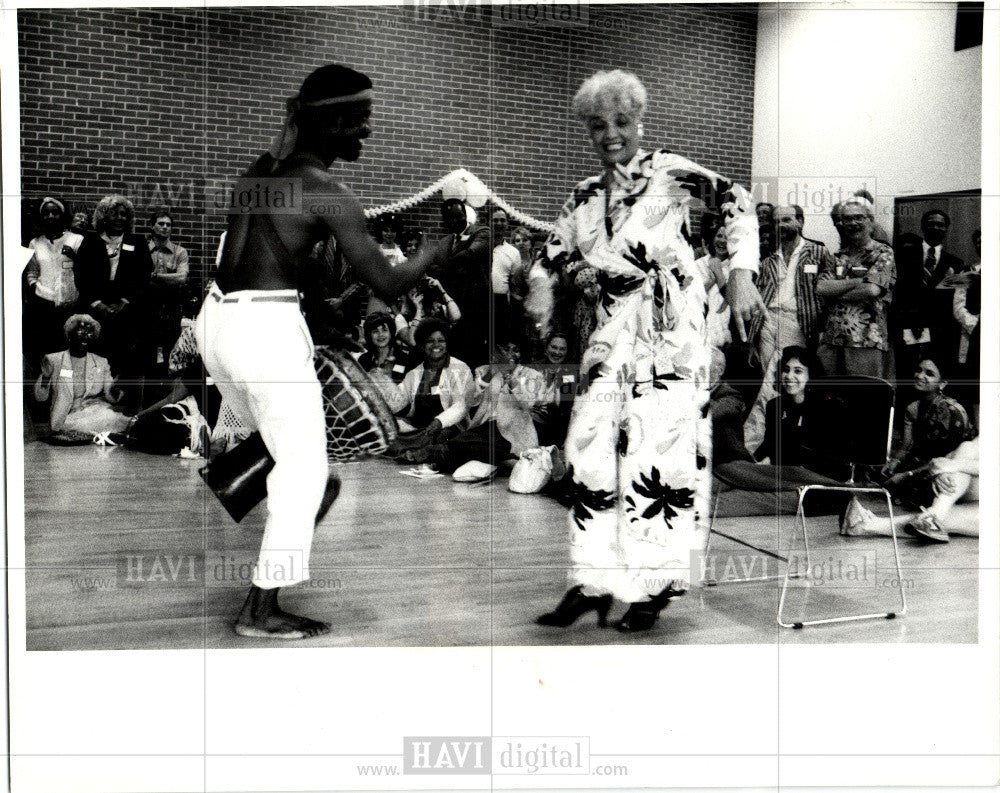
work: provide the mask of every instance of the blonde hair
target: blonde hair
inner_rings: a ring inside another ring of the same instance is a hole
[[[646,107],[647,91],[636,75],[626,71],[618,69],[609,71],[599,71],[583,82],[572,100],[572,110],[580,118],[585,120],[604,111],[610,110],[624,113],[633,119],[641,117]]]

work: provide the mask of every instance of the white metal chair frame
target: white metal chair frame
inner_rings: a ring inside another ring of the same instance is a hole
[[[767,575],[719,580],[702,575],[701,585],[705,587],[717,586],[722,583],[753,583],[782,579],[782,583],[776,619],[779,625],[786,628],[801,629],[806,626],[874,619],[893,619],[905,615],[907,609],[904,586],[899,585],[900,605],[899,610],[792,621],[786,621],[783,614],[790,579],[809,578],[812,569],[806,516],[804,510],[804,501],[807,494],[814,490],[846,492],[856,495],[862,493],[880,494],[886,498],[897,579],[901,583],[903,579],[891,494],[884,487],[856,485],[854,481],[855,465],[850,463],[850,474],[847,482],[841,485],[810,484],[798,487],[798,500],[793,527],[793,537],[796,524],[801,525],[805,565],[804,570],[793,569],[789,558],[753,545],[714,528],[721,492],[716,494],[704,555],[708,556],[711,548],[712,534],[718,534],[734,542],[765,554],[786,564],[784,574]],[[887,428],[886,460],[891,450],[892,431],[894,416],[894,406],[890,406]]]
[[[859,486],[854,483],[855,465],[850,463],[850,474],[847,482],[840,486],[826,485],[808,485],[800,487],[796,517],[801,523],[803,544],[805,555],[805,574],[790,575],[791,565],[786,567],[776,618],[779,625],[786,628],[801,629],[806,626],[876,619],[894,619],[905,614],[907,609],[898,544],[891,494],[882,486]],[[806,518],[803,508],[803,504],[806,494],[813,490],[848,492],[852,494],[867,493],[880,494],[885,497],[889,515],[889,521],[897,579],[900,584],[897,588],[900,596],[900,610],[811,619],[789,622],[784,619],[784,607],[790,578],[808,577],[812,569],[809,554],[809,545]],[[889,409],[885,458],[889,459],[891,449],[892,431],[894,416],[894,405]]]

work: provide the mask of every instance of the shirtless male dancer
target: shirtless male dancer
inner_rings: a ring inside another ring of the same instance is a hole
[[[371,130],[372,84],[367,76],[341,65],[325,65],[306,77],[298,95],[289,100],[287,124],[270,152],[263,154],[240,179],[235,188],[260,197],[268,184],[272,198],[283,187],[283,201],[300,188],[300,210],[290,213],[287,205],[263,208],[230,217],[216,284],[207,296],[196,326],[196,339],[207,370],[234,411],[250,427],[258,430],[275,464],[267,479],[267,515],[265,529],[250,591],[234,627],[239,635],[261,638],[303,639],[329,632],[329,624],[283,611],[277,604],[278,588],[308,580],[310,552],[317,516],[328,480],[325,421],[321,390],[313,364],[313,343],[299,307],[298,292],[305,287],[309,254],[317,243],[332,236],[357,277],[383,296],[391,297],[407,291],[441,255],[431,246],[392,268],[367,230],[362,209],[355,195],[326,170],[334,160],[356,161]]]

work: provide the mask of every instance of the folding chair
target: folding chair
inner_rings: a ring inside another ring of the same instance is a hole
[[[848,466],[849,476],[845,482],[833,484],[808,484],[799,488],[797,519],[801,526],[806,568],[802,574],[790,564],[786,568],[778,606],[777,621],[780,626],[798,629],[812,625],[875,619],[893,619],[906,613],[905,587],[899,586],[900,608],[896,611],[854,614],[788,622],[784,617],[784,607],[790,578],[810,577],[812,566],[810,561],[808,529],[803,504],[806,495],[814,491],[844,492],[853,495],[868,493],[883,495],[887,504],[897,580],[903,581],[891,495],[884,487],[857,484],[854,479],[856,465],[883,466],[889,458],[894,412],[894,387],[889,383],[877,378],[855,377],[817,381],[809,399],[815,399],[814,425],[817,429],[811,440],[811,451],[821,459]]]
[[[736,490],[770,494],[799,493],[803,485],[841,485],[838,481],[821,475],[800,466],[780,466],[760,464],[747,461],[738,460],[713,468],[713,475],[716,480]],[[713,535],[717,535],[778,561],[787,563],[789,559],[779,553],[755,545],[737,537],[718,530],[715,526],[721,494],[720,490],[715,496],[709,532],[704,552],[705,559],[710,556]],[[700,585],[710,587],[725,583],[749,583],[784,579],[784,574],[765,574],[754,577],[728,577],[721,580],[703,575]],[[801,502],[795,516],[795,523],[799,521],[801,510]],[[806,565],[809,565],[807,547],[806,552]],[[801,577],[797,572],[791,577]]]

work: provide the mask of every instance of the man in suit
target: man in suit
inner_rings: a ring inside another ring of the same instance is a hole
[[[899,308],[901,315],[911,317],[910,321],[902,323],[902,361],[911,365],[901,374],[912,372],[920,354],[936,354],[946,360],[955,361],[958,354],[959,334],[953,319],[953,290],[945,287],[945,279],[964,270],[964,261],[943,249],[951,218],[944,210],[933,208],[923,214],[921,221],[921,239],[919,263],[913,254],[904,262],[907,266],[906,278],[909,284],[909,299],[904,297]],[[913,325],[916,318],[921,322],[920,328]]]
[[[99,202],[94,213],[94,232],[86,234],[74,262],[74,276],[80,296],[80,305],[99,321],[102,327],[102,348],[125,395],[123,406],[127,409],[138,409],[145,376],[149,373],[154,354],[151,341],[152,325],[148,313],[147,296],[153,265],[147,241],[144,237],[133,233],[134,209],[130,201],[122,195],[109,195]]]
[[[428,272],[440,281],[446,292],[454,298],[463,316],[452,329],[450,349],[453,355],[473,368],[488,362],[490,345],[490,318],[492,311],[490,269],[491,261],[490,232],[488,228],[480,227],[473,222],[474,212],[459,198],[451,198],[443,202],[441,209],[442,223],[447,234],[440,242],[444,264],[439,268],[433,268]]]

